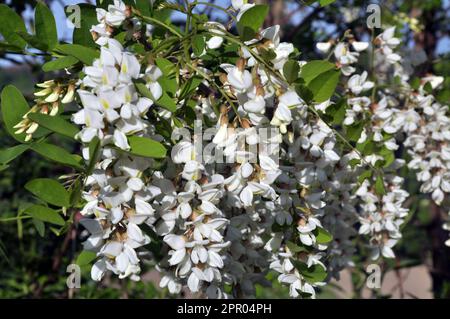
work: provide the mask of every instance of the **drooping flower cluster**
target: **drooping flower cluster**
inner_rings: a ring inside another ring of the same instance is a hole
[[[409,210],[403,206],[409,194],[402,189],[403,179],[395,172],[405,163],[394,156],[403,132],[407,137],[404,144],[412,158],[407,167],[417,170],[423,193],[432,193],[432,197],[439,205],[450,190],[449,119],[446,109],[424,91],[427,81],[435,88],[437,79],[429,78],[416,90],[412,89],[395,49],[400,43],[391,27],[375,39],[377,68],[383,76],[378,80],[366,71],[357,70],[358,59],[369,47],[369,43],[357,41],[347,33],[347,41],[337,43],[332,52],[336,61],[331,71],[343,75],[342,101],[331,98],[320,103],[313,102],[300,88],[303,83],[292,81],[285,66],[294,63],[294,70],[301,71],[308,61],[297,61],[298,55],[292,43],[281,42],[279,25],[258,31],[253,39],[237,44],[225,26],[213,21],[204,23],[199,42],[205,41],[203,50],[174,50],[168,54],[149,45],[154,28],[161,27],[161,20],[154,25],[147,23],[121,0],[116,0],[106,9],[97,9],[98,24],[91,27],[93,37],[100,48],[100,56],[90,65],[84,66],[81,80],[66,86],[46,81],[37,95],[46,103],[70,102],[75,92],[79,108],[72,116],[72,122],[82,127],[77,137],[82,143],[82,156],[91,169],[85,180],[81,223],[89,234],[83,246],[97,255],[90,275],[98,282],[109,272],[138,281],[142,266],[150,262],[162,275],[160,286],[178,294],[186,287],[192,292],[210,298],[254,297],[256,284],[268,285],[266,276],[270,270],[278,273],[278,281],[288,286],[291,297],[315,297],[316,290],[346,267],[352,266],[352,257],[356,250],[353,240],[358,234],[367,237],[372,259],[394,257],[393,247],[401,237],[400,228]],[[355,147],[342,141],[342,135],[323,116],[343,101],[346,108],[339,127],[344,133],[356,130]],[[157,141],[169,149],[170,156],[162,159],[149,158],[133,148],[144,140]],[[378,81],[389,81],[390,72],[401,78],[408,94],[377,88]],[[231,1],[237,22],[256,5],[243,1]],[[25,119],[15,127],[31,136],[36,128]],[[196,134],[197,122],[213,130],[209,137]],[[186,45],[177,30],[168,27],[175,36],[174,47]],[[155,60],[174,67],[169,80],[167,70],[157,66]],[[327,52],[332,48],[331,42],[317,44],[318,51]],[[225,61],[224,46],[237,45],[228,54],[234,57]],[[36,111],[53,114],[58,112],[56,103],[52,110],[43,107]],[[176,104],[170,111],[160,107],[169,101]],[[181,133],[175,134],[181,125],[187,126]]]

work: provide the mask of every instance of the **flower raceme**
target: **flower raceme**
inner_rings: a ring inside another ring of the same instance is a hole
[[[409,211],[405,204],[409,194],[402,188],[404,179],[395,172],[404,165],[417,172],[422,192],[429,193],[436,204],[445,206],[445,195],[450,192],[450,150],[447,145],[450,138],[448,108],[438,103],[425,87],[437,88],[442,81],[433,76],[423,79],[419,87],[412,88],[401,57],[396,51],[401,43],[394,28],[388,28],[371,43],[357,41],[348,32],[343,40],[317,43],[319,53],[329,53],[334,63],[324,60],[298,61],[299,54],[292,44],[281,41],[280,26],[251,30],[246,17],[259,13],[263,7],[246,1],[233,1],[228,11],[235,19],[240,38],[233,35],[229,27],[214,21],[188,20],[185,35],[177,28],[150,17],[118,0],[104,8],[97,8],[97,23],[90,30],[100,53],[83,67],[78,78],[73,75],[66,81],[51,80],[38,85],[35,105],[14,128],[17,134],[25,133],[28,142],[39,127],[27,114],[42,113],[55,116],[62,112],[62,105],[75,101],[78,109],[71,115],[71,121],[81,128],[75,138],[82,143],[82,158],[90,167],[83,181],[81,216],[85,250],[96,254],[90,274],[93,280],[100,281],[109,273],[137,281],[147,265],[156,268],[162,275],[160,286],[177,295],[186,287],[193,293],[211,298],[255,297],[256,285],[268,285],[267,274],[275,271],[279,282],[287,286],[292,297],[315,297],[316,291],[345,268],[353,265],[352,258],[358,251],[353,240],[360,235],[372,259],[395,257],[394,247],[401,237],[400,231]],[[170,134],[180,127],[196,132],[196,121],[215,132],[207,139]],[[359,70],[359,58],[369,50],[374,52],[374,70]],[[140,143],[155,143],[169,149],[171,156],[152,156],[152,144],[139,149]],[[412,159],[407,162],[394,156],[402,141]],[[393,77],[401,78],[402,93],[385,84]],[[341,119],[334,123],[328,119],[338,117],[332,111],[343,107]],[[208,156],[199,156],[198,149],[208,149]],[[373,72],[384,75],[379,80]],[[261,135],[261,130],[275,133]],[[227,161],[216,161],[223,155]]]

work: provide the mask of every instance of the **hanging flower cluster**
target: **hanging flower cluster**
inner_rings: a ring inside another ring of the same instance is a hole
[[[74,206],[82,215],[80,223],[88,232],[82,232],[84,253],[93,255],[91,273],[92,280],[101,281],[107,273],[138,281],[144,265],[154,266],[161,274],[160,286],[175,295],[185,290],[211,298],[254,297],[257,285],[270,285],[266,274],[275,271],[279,282],[287,286],[292,297],[315,297],[317,288],[338,277],[342,269],[353,266],[353,256],[359,251],[354,239],[359,236],[373,259],[395,257],[393,247],[401,237],[400,229],[409,211],[405,204],[409,194],[402,188],[404,181],[397,172],[406,163],[396,155],[405,147],[410,158],[405,166],[416,171],[422,192],[429,193],[436,204],[443,205],[450,190],[450,122],[447,107],[439,104],[430,92],[440,85],[442,78],[427,76],[414,87],[401,55],[396,51],[401,42],[391,27],[369,42],[357,41],[348,31],[339,42],[317,43],[317,49],[323,53],[332,52],[327,60],[299,61],[300,53],[292,44],[281,41],[280,25],[261,29],[268,7],[245,2],[232,0],[232,7],[223,10],[236,22],[227,26],[191,13],[196,4],[182,6],[160,1],[147,7],[126,5],[122,0],[114,0],[113,4],[97,9],[97,23],[90,27],[93,43],[90,48],[79,45],[57,45],[55,51],[67,72],[67,78],[47,81],[39,85],[36,103],[13,128],[16,135],[33,144],[34,150],[82,171],[70,188],[70,203],[56,203],[62,207]],[[62,161],[35,133],[39,125],[82,142],[82,159],[65,153]],[[189,17],[184,31],[167,21],[162,12],[168,9],[181,11]],[[372,51],[374,59],[369,70],[360,69],[360,56]],[[76,101],[76,110],[64,118],[61,105]],[[78,183],[81,200],[75,196]],[[39,118],[30,113],[49,115]],[[235,26],[238,35],[230,32]]]

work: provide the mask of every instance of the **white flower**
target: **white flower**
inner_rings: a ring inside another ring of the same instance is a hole
[[[329,42],[319,42],[316,44],[316,48],[322,53],[326,53],[330,50],[331,46],[331,43]]]
[[[225,70],[228,74],[227,78],[230,84],[237,92],[241,93],[245,92],[251,88],[253,84],[252,77],[249,71],[245,70],[246,69],[240,70],[238,67],[229,65],[221,65],[221,67],[225,69]]]
[[[223,38],[219,36],[213,36],[208,40],[206,44],[208,48],[213,50],[217,49],[221,46],[223,42]]]
[[[113,26],[118,26],[122,24],[122,23],[126,18],[126,6],[124,2],[120,0],[114,0],[114,4],[109,5],[108,8],[108,12],[106,12],[105,17],[105,21],[109,24]]]
[[[360,75],[355,74],[349,78],[348,82],[348,86],[351,91],[356,95],[358,95],[362,92],[369,90],[374,87],[374,83],[370,81],[366,81],[368,75],[366,71],[365,71]]]

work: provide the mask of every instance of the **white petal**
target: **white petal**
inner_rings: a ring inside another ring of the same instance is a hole
[[[172,249],[179,250],[185,247],[185,241],[182,236],[172,235],[174,234],[169,234],[164,237],[164,240]]]

